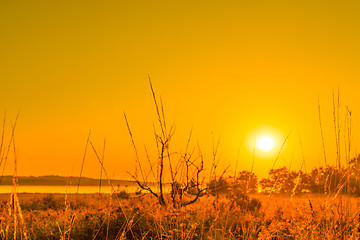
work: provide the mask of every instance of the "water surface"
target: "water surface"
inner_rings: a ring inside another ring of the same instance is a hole
[[[70,193],[76,193],[77,191],[77,186],[18,186],[17,192],[20,193],[63,193],[61,194]],[[99,193],[99,186],[80,186],[79,189],[78,193]],[[117,186],[113,188],[115,189],[113,190],[118,191],[124,190],[128,192],[133,192],[137,191],[138,187],[128,186]],[[9,185],[2,185],[4,186],[0,186],[0,193],[11,193],[14,189],[14,187]],[[111,193],[112,191],[112,187],[108,186],[102,186],[101,189],[101,193]]]

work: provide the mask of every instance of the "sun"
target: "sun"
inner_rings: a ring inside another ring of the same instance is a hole
[[[273,149],[274,145],[274,141],[271,137],[267,136],[263,136],[257,140],[256,144],[259,149],[263,151],[269,151]]]

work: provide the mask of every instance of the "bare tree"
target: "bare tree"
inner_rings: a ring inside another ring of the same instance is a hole
[[[156,197],[160,205],[165,206],[170,202],[175,207],[182,207],[196,202],[204,193],[203,183],[204,179],[200,177],[203,170],[203,157],[199,145],[190,151],[191,131],[187,142],[184,154],[178,154],[170,151],[170,145],[175,132],[175,125],[173,124],[169,127],[166,122],[164,108],[161,97],[159,103],[149,76],[149,82],[152,95],[156,110],[157,120],[157,128],[154,124],[154,133],[157,150],[157,157],[154,162],[149,156],[147,149],[145,148],[146,155],[149,166],[148,169],[144,168],[144,163],[140,161],[137,148],[134,139],[126,114],[124,116],[133,147],[135,151],[137,167],[134,174],[130,174],[141,189],[151,194]],[[177,159],[174,163],[173,159],[177,155]],[[167,181],[165,180],[167,176],[171,178]],[[157,167],[155,172],[155,165]]]

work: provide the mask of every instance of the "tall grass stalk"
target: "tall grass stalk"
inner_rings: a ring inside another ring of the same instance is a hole
[[[241,149],[243,140],[241,140],[237,154],[236,159],[235,167],[234,172],[234,178],[236,177],[237,173],[238,165],[240,154]]]
[[[79,189],[80,185],[80,183],[82,176],[83,169],[84,165],[87,152],[88,145],[90,140],[91,132],[91,131],[90,129],[87,139],[85,149],[83,157],[81,166],[79,179],[78,182],[77,189],[76,193],[78,194]]]
[[[321,135],[322,146],[324,158],[325,167],[327,167],[327,161],[325,145],[323,130],[322,124],[321,113],[320,101],[320,97],[318,95],[318,113],[319,123]]]
[[[9,151],[12,145],[14,161],[13,183],[13,189],[10,195],[10,201],[8,205],[9,212],[12,213],[13,217],[13,236],[14,240],[16,240],[18,233],[17,235],[18,225],[19,227],[19,232],[21,237],[19,238],[27,240],[28,236],[25,223],[24,224],[24,219],[18,196],[18,168],[17,170],[18,163],[16,146],[15,139],[15,131],[18,119],[19,113],[19,111],[16,117],[16,119],[12,127],[11,138],[8,147],[8,153],[6,154],[5,161],[7,159]],[[6,161],[4,163],[5,166]]]
[[[103,149],[102,151],[101,164],[104,165],[105,149],[106,145],[106,138],[104,138]],[[100,167],[100,171],[99,184],[99,195],[101,198],[101,194],[102,178],[102,167]]]
[[[5,152],[1,155],[0,164],[0,169],[2,164],[3,166],[3,168],[0,180],[0,184],[1,184],[3,179],[5,168],[12,144],[13,144],[13,140],[16,127],[18,121],[19,113],[20,115],[20,110],[19,110],[16,116],[15,121],[12,127],[11,132],[10,138],[9,142],[7,146],[6,152]],[[5,134],[4,132],[5,130],[5,123],[6,119],[4,115],[3,127],[2,132],[2,139]],[[3,148],[3,145],[2,146]]]
[[[335,135],[336,151],[336,162],[338,166],[339,169],[341,169],[341,157],[340,159],[341,153],[341,147],[340,142],[341,138],[340,117],[340,95],[339,90],[338,88],[338,92],[336,97],[334,91],[333,94],[333,119]]]
[[[284,140],[278,152],[274,162],[271,168],[272,171],[274,169],[277,162],[283,149],[287,142],[290,135],[290,133],[289,133]],[[270,176],[271,175],[267,176],[270,177]]]
[[[132,233],[131,227],[132,219],[129,219],[124,209],[122,204],[116,194],[115,197],[120,208],[126,220],[126,221],[122,229],[120,229],[119,233],[121,233],[120,236],[124,236],[129,230],[134,237],[133,231]],[[103,162],[99,156],[91,140],[89,142],[92,149],[100,165],[103,170],[105,177],[106,177],[109,184],[111,186],[112,192],[116,192],[114,186],[111,181],[111,180],[108,175],[106,170],[104,167]]]

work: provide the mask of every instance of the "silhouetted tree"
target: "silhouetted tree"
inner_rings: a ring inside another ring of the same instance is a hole
[[[283,187],[285,186],[286,180],[288,176],[288,172],[285,166],[284,168],[275,169],[271,169],[269,172],[269,177],[260,181],[261,187],[263,192],[270,193],[278,193],[282,192]]]
[[[258,181],[257,176],[249,171],[242,171],[240,172],[239,172],[235,179],[233,185],[234,183],[233,187],[239,190],[244,193],[257,193],[258,191]]]
[[[261,191],[267,193],[286,193],[290,194],[294,191],[296,192],[294,193],[310,192],[310,175],[302,172],[303,171],[297,172],[293,171],[289,172],[286,167],[276,169],[271,169],[269,172],[269,177],[260,181]]]
[[[209,182],[207,189],[209,194],[214,195],[226,194],[227,193],[230,191],[231,187],[228,181],[222,176],[221,175],[218,179],[214,179]]]

